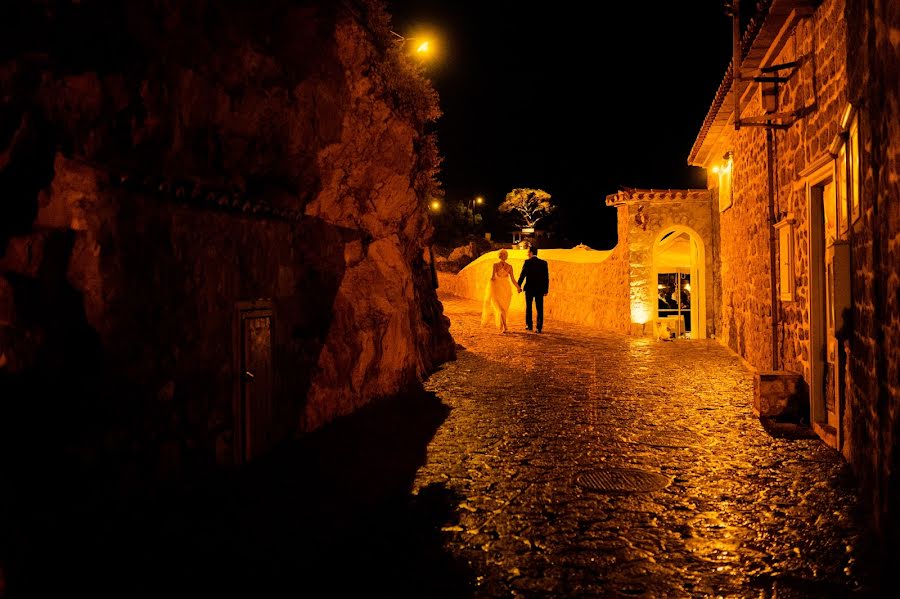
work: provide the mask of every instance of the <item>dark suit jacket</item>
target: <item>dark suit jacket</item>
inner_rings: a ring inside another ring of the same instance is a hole
[[[534,295],[543,295],[548,293],[549,289],[549,275],[547,262],[537,257],[531,257],[525,261],[520,275],[518,279],[518,283],[521,287],[523,280],[525,281],[524,290]]]

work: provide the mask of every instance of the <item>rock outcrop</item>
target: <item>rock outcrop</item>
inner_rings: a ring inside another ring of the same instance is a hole
[[[84,464],[96,464],[98,455],[167,475],[191,465],[247,459],[297,432],[309,431],[378,397],[401,392],[454,355],[454,345],[434,290],[435,276],[428,249],[432,233],[423,199],[436,165],[434,142],[425,129],[437,113],[434,91],[391,45],[387,18],[376,1],[345,2],[268,0],[252,3],[90,0],[82,2],[26,2],[4,7],[4,53],[0,57],[0,437],[27,453],[37,437]],[[244,375],[257,368],[251,401]],[[252,317],[260,327],[242,328]]]

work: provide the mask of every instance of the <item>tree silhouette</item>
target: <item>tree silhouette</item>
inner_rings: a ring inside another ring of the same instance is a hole
[[[533,227],[541,220],[552,213],[557,208],[550,201],[551,195],[543,190],[527,188],[516,188],[507,194],[504,201],[497,209],[503,213],[515,213],[519,220],[519,224],[525,227]]]

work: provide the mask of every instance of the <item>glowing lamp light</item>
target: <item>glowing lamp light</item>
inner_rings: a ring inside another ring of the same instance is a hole
[[[479,196],[479,197],[476,198],[476,204],[482,204],[484,200],[483,199],[483,198]]]
[[[394,41],[400,46],[404,47],[406,51],[424,61],[432,59],[440,50],[440,40],[437,41],[438,46],[435,45],[436,36],[430,33],[419,32],[409,36],[405,36],[391,30],[391,34],[395,37]]]
[[[689,292],[691,291],[691,288],[689,283],[686,283],[681,287],[685,290]]]
[[[650,312],[646,304],[642,303],[633,302],[631,306],[631,322],[637,324],[642,325],[650,320]]]
[[[439,211],[441,206],[440,202],[437,200],[433,200],[430,205],[431,209],[435,211]]]
[[[727,175],[732,169],[733,161],[730,153],[724,156],[722,162],[712,166],[711,171],[714,174],[723,175]]]

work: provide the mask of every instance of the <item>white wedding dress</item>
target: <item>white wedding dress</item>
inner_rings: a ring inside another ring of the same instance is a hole
[[[511,301],[514,288],[511,279],[513,272],[512,266],[503,261],[493,264],[491,278],[486,288],[481,320],[482,325],[486,325],[492,320],[501,332],[506,330],[506,319]]]

